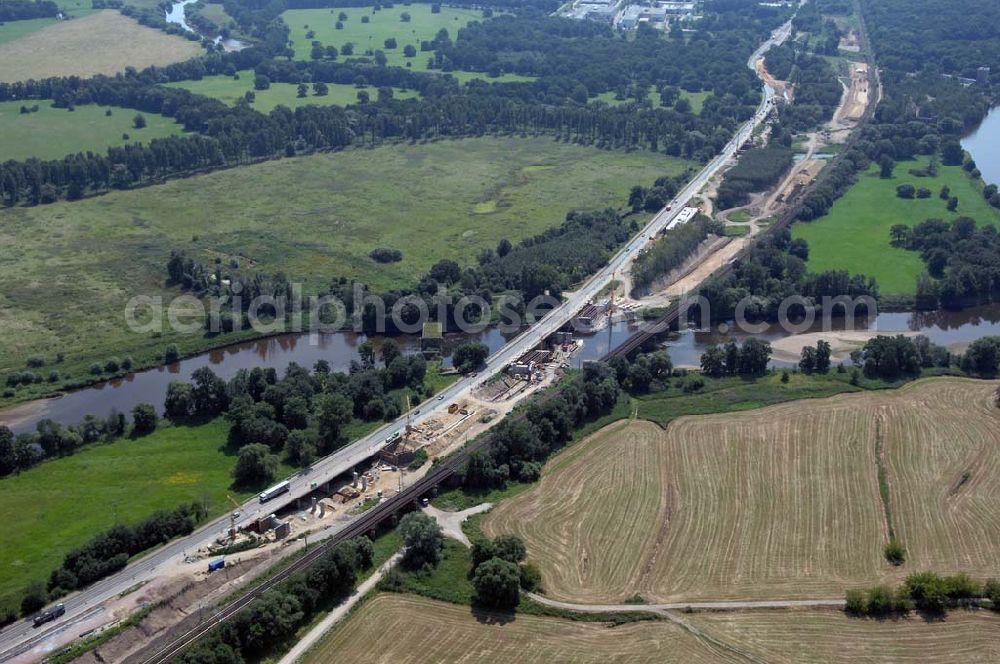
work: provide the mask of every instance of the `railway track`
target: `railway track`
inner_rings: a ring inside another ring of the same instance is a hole
[[[426,475],[407,488],[358,517],[339,532],[246,593],[217,610],[211,618],[184,634],[127,660],[139,664],[164,664],[171,661],[192,645],[241,611],[251,606],[256,599],[300,571],[307,569],[330,551],[338,543],[373,532],[384,522],[417,505],[420,498],[460,471],[473,453],[488,447],[492,439],[486,435],[479,440],[475,440],[431,469]],[[859,129],[871,119],[876,104],[871,103],[841,151],[813,183],[803,189],[789,202],[781,216],[761,236],[788,227],[798,215],[805,195],[823,181],[834,165],[858,140],[860,133]],[[661,317],[649,323],[605,355],[602,360],[629,355],[656,337],[668,331],[679,319],[681,311],[678,303],[673,303]],[[752,249],[752,242],[728,263],[709,275],[708,279],[725,275],[733,270],[733,265]],[[542,399],[547,400],[558,395],[559,391],[552,391]],[[861,37],[867,43],[867,37],[862,20]],[[868,61],[875,72],[869,49]]]
[[[149,651],[145,651],[126,660],[140,664],[164,664],[171,661],[192,645],[241,611],[247,608],[264,593],[276,587],[298,572],[305,570],[328,554],[331,549],[341,542],[373,532],[384,522],[404,511],[416,506],[421,497],[462,469],[469,456],[489,444],[489,437],[474,441],[458,452],[435,466],[423,477],[401,492],[381,503],[352,521],[342,530],[244,594],[217,610],[210,618],[184,634]]]

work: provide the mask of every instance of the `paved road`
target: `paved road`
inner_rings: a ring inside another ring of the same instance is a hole
[[[524,353],[534,348],[568,322],[611,281],[615,273],[636,257],[649,240],[680,214],[682,209],[726,164],[766,118],[773,103],[774,90],[765,85],[761,102],[753,117],[744,124],[722,151],[703,168],[669,204],[649,221],[646,226],[597,273],[540,322],[529,328],[488,358],[485,369],[477,376],[464,377],[430,400],[418,406],[419,414],[413,419],[417,422],[445,410],[448,404],[464,397],[488,377],[500,371]],[[159,568],[209,544],[229,528],[228,515],[210,522],[188,537],[170,543],[130,565],[120,572],[65,599],[66,616],[35,631],[29,622],[21,621],[0,632],[0,663],[32,648],[81,619],[81,614],[128,589],[138,582],[154,578]],[[350,471],[356,466],[376,453],[391,434],[404,428],[407,418],[403,416],[373,433],[314,463],[311,469],[288,478],[291,491],[262,505],[254,498],[243,505],[237,526],[245,525],[311,493],[313,482],[322,484]],[[792,28],[790,22],[780,27],[747,61],[751,70],[756,60],[763,52],[787,39]]]

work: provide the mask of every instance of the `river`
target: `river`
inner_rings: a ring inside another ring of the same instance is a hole
[[[189,380],[196,368],[209,367],[219,376],[228,380],[240,370],[256,367],[275,368],[280,375],[292,361],[310,369],[319,360],[326,360],[334,370],[346,371],[352,360],[359,360],[358,347],[367,337],[353,333],[322,334],[303,333],[282,335],[240,343],[204,353],[168,366],[130,374],[125,377],[68,393],[60,397],[38,400],[0,412],[0,420],[17,433],[33,430],[39,419],[49,418],[64,424],[79,423],[86,414],[105,415],[113,408],[127,413],[138,403],[151,403],[161,408],[170,380]],[[881,313],[873,321],[858,320],[854,330],[887,333],[920,333],[956,352],[962,352],[966,344],[980,337],[1000,334],[1000,304],[951,312]],[[676,366],[698,366],[701,355],[710,344],[746,338],[749,334],[687,329],[668,338],[666,347]],[[600,358],[635,332],[636,324],[622,321],[592,334],[578,337],[584,345],[573,356],[574,367]],[[501,348],[512,335],[503,335],[499,329],[491,328],[475,335],[446,335],[442,366],[451,367],[450,354],[458,344],[471,338],[486,344],[492,353]],[[419,353],[420,341],[417,336],[400,336],[395,339],[404,353]],[[776,343],[791,336],[777,326],[771,326],[757,337]],[[772,367],[794,366],[796,352],[776,353]],[[821,331],[818,324],[806,332]],[[381,339],[372,338],[377,349]],[[834,321],[842,329],[844,321]]]
[[[1000,185],[1000,107],[994,107],[975,130],[964,138],[961,142],[963,148],[971,154],[981,172],[985,182]]]
[[[196,3],[199,0],[182,0],[174,4],[165,13],[166,22],[177,24],[189,32],[198,32],[186,22],[185,9],[187,5]],[[250,45],[245,42],[232,38],[224,39],[220,36],[216,36],[212,42],[216,44],[222,44],[223,49],[228,52],[242,50]]]
[[[113,408],[126,413],[139,403],[152,403],[161,411],[168,384],[174,380],[188,381],[195,370],[208,367],[225,380],[231,379],[240,369],[273,368],[281,375],[292,361],[310,369],[318,360],[326,360],[334,371],[347,371],[352,361],[360,360],[358,346],[369,339],[365,335],[350,333],[321,334],[290,333],[235,344],[203,353],[173,364],[138,372],[48,399],[41,399],[0,411],[0,424],[6,424],[16,433],[33,430],[40,419],[49,418],[64,424],[79,423],[87,413],[104,416]],[[476,335],[445,335],[442,366],[451,367],[450,353],[462,341],[473,338],[487,345],[492,352],[505,345],[507,338],[497,328],[490,328]],[[404,354],[420,353],[420,336],[401,336],[394,338]],[[376,336],[372,341],[377,350],[381,342]]]

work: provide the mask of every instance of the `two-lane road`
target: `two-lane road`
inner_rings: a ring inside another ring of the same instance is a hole
[[[477,377],[464,377],[433,398],[419,405],[420,415],[411,419],[418,422],[447,408],[449,404],[464,397],[488,377],[502,370],[521,355],[534,348],[568,322],[611,281],[615,273],[637,256],[648,241],[674,219],[688,202],[732,159],[770,112],[774,91],[765,84],[761,102],[753,117],[742,126],[725,148],[700,171],[668,205],[651,219],[642,230],[611,258],[609,263],[541,321],[526,330],[488,358],[485,369]],[[56,622],[35,630],[29,622],[21,621],[0,632],[0,663],[9,660],[34,648],[68,629],[75,623],[97,612],[96,607],[140,582],[151,580],[157,576],[157,570],[180,559],[186,552],[205,547],[229,528],[229,515],[211,521],[191,535],[174,541],[127,566],[124,570],[64,599],[67,614]],[[404,428],[407,420],[404,416],[378,430],[315,462],[309,470],[288,478],[291,491],[263,505],[255,498],[242,505],[237,525],[244,525],[260,516],[277,511],[286,505],[311,493],[313,482],[321,485],[347,472],[376,453],[391,434]],[[791,32],[790,22],[777,29],[747,63],[752,69],[757,58],[771,46],[782,43]]]

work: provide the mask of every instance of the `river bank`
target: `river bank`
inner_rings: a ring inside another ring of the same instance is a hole
[[[186,358],[180,362],[130,374],[51,398],[34,400],[0,411],[0,422],[18,433],[32,431],[39,420],[49,418],[66,425],[80,422],[86,414],[105,415],[113,408],[126,413],[139,403],[151,403],[161,409],[168,384],[175,380],[188,381],[195,370],[206,366],[227,381],[242,369],[273,368],[280,374],[293,362],[310,369],[317,361],[326,360],[334,371],[347,371],[352,361],[360,361],[358,347],[369,339],[378,350],[383,338],[352,333],[303,333],[285,334],[231,344]],[[969,343],[984,336],[1000,335],[1000,305],[989,305],[957,311],[887,312],[870,319],[858,319],[850,330],[843,319],[834,319],[827,330],[818,322],[804,330],[787,330],[778,325],[767,325],[764,330],[756,333],[725,328],[705,329],[688,328],[670,336],[664,345],[676,366],[699,367],[701,356],[710,345],[754,336],[772,343],[774,368],[797,366],[802,347],[824,338],[834,346],[835,360],[849,362],[850,352],[877,334],[924,334],[933,342],[947,347],[953,353],[962,353]],[[573,367],[601,358],[639,329],[639,323],[619,320],[590,335],[575,335],[582,345],[572,356]],[[477,341],[486,345],[492,353],[503,347],[512,336],[493,326],[477,334],[445,334],[441,368],[451,368],[451,352],[462,342]],[[394,337],[404,355],[420,352],[420,337],[413,335]]]

